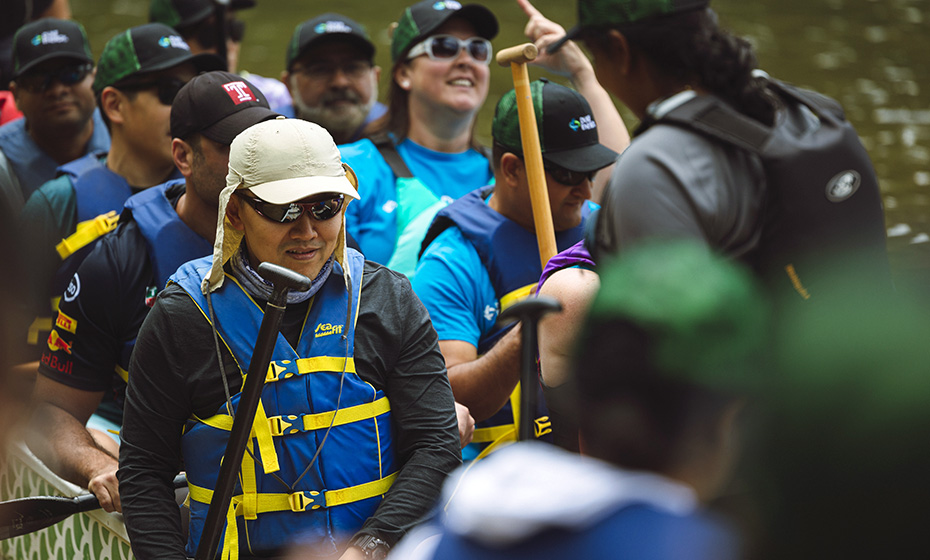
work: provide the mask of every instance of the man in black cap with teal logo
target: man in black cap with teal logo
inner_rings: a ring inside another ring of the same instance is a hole
[[[108,150],[110,138],[95,106],[91,84],[94,78],[93,61],[85,31],[78,22],[47,18],[23,25],[15,34],[13,45],[13,81],[9,84],[18,108],[25,116],[0,128],[0,192],[13,212],[18,212],[31,194],[45,182],[53,178],[58,166],[95,151]]]
[[[286,69],[280,77],[290,90],[293,103],[288,115],[318,123],[330,132],[337,144],[353,142],[361,138],[367,125],[384,115],[388,108],[378,101],[378,83],[381,69],[374,64],[375,47],[364,27],[348,17],[334,13],[326,13],[305,21],[296,27],[286,53]]]
[[[508,401],[519,379],[519,333],[495,326],[499,311],[531,294],[542,272],[521,139],[515,91],[511,90],[498,102],[492,127],[495,185],[476,190],[439,211],[428,232],[413,281],[414,289],[429,311],[437,331],[457,401],[467,405],[478,422],[472,444],[512,441],[516,439],[514,421]],[[562,251],[582,239],[584,224],[594,205],[590,202],[593,174],[613,163],[618,154],[599,142],[597,125],[588,102],[575,91],[543,79],[530,84],[545,169],[547,189],[558,249]],[[537,436],[550,432],[541,410]],[[475,449],[466,448],[465,459],[473,458]]]
[[[235,136],[250,125],[275,117],[261,93],[241,77],[217,71],[196,76],[178,92],[170,113],[171,154],[183,178],[141,191],[127,200],[117,229],[100,240],[72,277],[64,294],[39,370],[36,393],[39,402],[33,420],[29,444],[40,458],[56,466],[59,475],[94,492],[107,511],[121,509],[116,473],[117,442],[93,435],[84,424],[117,430],[122,422],[122,411],[129,359],[140,326],[168,277],[184,262],[210,253],[216,224],[219,193],[224,184],[229,146]]]

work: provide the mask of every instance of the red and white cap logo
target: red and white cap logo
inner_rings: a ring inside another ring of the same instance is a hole
[[[253,101],[258,101],[256,97],[246,83],[242,81],[235,81],[233,82],[227,83],[222,86],[227,93],[236,105],[246,102]]]

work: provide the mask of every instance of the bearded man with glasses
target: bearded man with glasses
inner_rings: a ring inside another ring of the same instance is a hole
[[[338,145],[356,141],[365,134],[365,129],[374,121],[386,114],[386,106],[378,102],[378,85],[381,69],[373,63],[375,48],[366,30],[354,20],[339,14],[326,13],[305,21],[296,27],[286,54],[286,68],[280,78],[289,88],[294,105],[282,111],[288,116],[293,116],[319,124],[328,130]]]
[[[264,304],[273,288],[260,272],[261,263],[273,263],[306,276],[312,281],[308,290],[290,292],[253,429],[257,439],[244,458],[226,519],[223,557],[280,557],[283,548],[297,538],[313,558],[378,559],[433,506],[443,479],[461,461],[454,403],[434,330],[427,313],[404,277],[368,260],[345,244],[345,210],[364,190],[325,129],[308,121],[281,118],[257,124],[238,135],[230,147],[226,188],[221,192],[213,255],[187,263],[176,272],[143,324],[131,359],[119,475],[127,526],[135,555],[140,558],[186,558],[197,551],[243,381],[255,345]],[[191,521],[186,551],[171,490],[167,484],[184,465],[190,490]]]
[[[17,106],[25,118],[7,124],[0,128],[0,194],[13,214],[19,211],[31,194],[45,182],[55,177],[56,167],[92,152],[109,148],[110,140],[107,130],[95,108],[91,85],[94,79],[93,61],[85,32],[80,23],[52,18],[44,18],[21,27],[14,36],[13,47],[14,80],[9,84]]]
[[[177,94],[170,109],[170,128],[151,135],[168,137],[169,154],[181,177],[144,190],[127,199],[116,230],[101,239],[73,275],[63,293],[52,331],[44,345],[35,394],[38,402],[27,441],[34,452],[60,476],[92,490],[106,511],[120,510],[119,487],[116,479],[118,440],[106,433],[120,428],[129,357],[140,326],[168,277],[183,263],[211,252],[219,196],[227,166],[228,146],[237,133],[253,124],[276,116],[256,88],[241,78],[224,72],[209,72],[193,78]],[[143,107],[156,109],[158,85],[137,91],[137,100],[149,96]],[[133,32],[131,43],[144,52],[142,37]],[[115,92],[114,106],[126,104],[123,93]],[[111,106],[114,126],[124,114]],[[139,85],[150,78],[144,76],[130,78]],[[101,92],[106,100],[111,86]],[[137,60],[153,60],[140,55]]]
[[[97,151],[59,167],[58,177],[46,183],[31,196],[23,209],[20,222],[22,256],[28,293],[22,302],[27,307],[30,322],[21,342],[26,344],[25,360],[37,360],[46,344],[57,309],[57,303],[73,274],[99,237],[115,228],[118,214],[126,200],[136,192],[181,177],[172,159],[169,115],[172,101],[180,88],[198,72],[219,68],[220,62],[214,55],[194,55],[173,29],[158,23],[131,28],[113,37],[103,49],[92,84],[100,114],[111,136],[110,148]],[[62,78],[44,77],[46,83]]]

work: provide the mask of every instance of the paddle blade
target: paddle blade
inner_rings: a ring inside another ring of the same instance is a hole
[[[99,507],[96,497],[91,494],[75,498],[53,497],[28,497],[0,503],[0,540],[6,539],[26,534],[42,529],[59,522],[76,513]]]

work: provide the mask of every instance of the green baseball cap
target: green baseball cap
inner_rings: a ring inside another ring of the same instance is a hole
[[[597,128],[590,106],[583,96],[574,90],[551,82],[544,78],[531,82],[530,88],[543,159],[567,170],[583,173],[592,172],[612,164],[620,154],[599,143]],[[511,90],[501,98],[496,107],[492,127],[492,136],[497,143],[515,153],[522,153],[520,127],[515,89]]]
[[[764,296],[748,269],[713,252],[704,244],[691,240],[645,242],[624,252],[620,257],[599,266],[601,288],[595,298],[581,335],[579,352],[585,352],[585,345],[603,343],[596,335],[612,324],[628,325],[630,341],[611,339],[610,343],[624,354],[612,371],[588,371],[580,367],[575,373],[579,394],[594,399],[614,396],[631,376],[651,376],[686,382],[711,389],[741,393],[758,389],[765,380],[760,357],[768,324],[768,306]]]
[[[98,62],[96,78],[93,85],[94,93],[99,94],[105,87],[113,85],[132,76],[168,69],[187,62],[192,62],[198,71],[223,70],[225,65],[222,60],[213,54],[192,54],[188,45],[174,29],[159,23],[150,23],[128,29],[112,38],[105,46]]]
[[[552,53],[556,51],[567,41],[577,39],[592,28],[622,25],[708,7],[711,0],[578,0],[578,24],[563,37],[548,47],[547,52]]]
[[[391,50],[392,62],[396,63],[407,50],[430,35],[452,17],[459,17],[473,25],[478,36],[490,40],[496,36],[499,30],[497,19],[490,10],[480,4],[471,4],[463,5],[456,0],[423,0],[405,9],[392,35]]]

